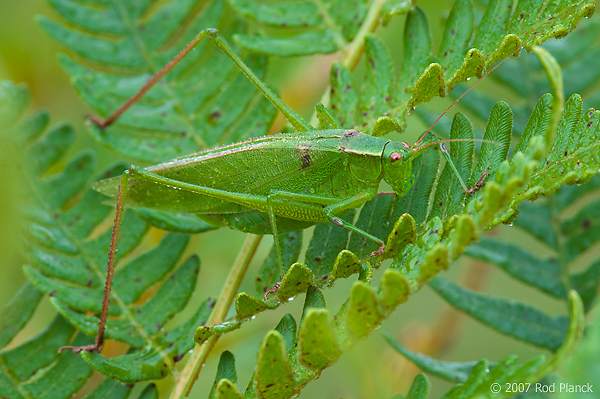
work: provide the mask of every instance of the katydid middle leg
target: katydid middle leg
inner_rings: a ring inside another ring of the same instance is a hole
[[[352,231],[374,242],[380,246],[380,250],[372,252],[372,256],[380,256],[383,252],[385,246],[384,242],[380,239],[357,227],[350,223],[343,220],[336,215],[349,209],[359,207],[374,196],[376,192],[371,193],[365,192],[360,192],[354,196],[337,201],[330,198],[303,194],[291,193],[283,191],[276,191],[271,195],[272,201],[281,200],[279,201],[287,200],[300,201],[309,204],[314,204],[325,205],[322,210],[324,216],[332,223],[338,226]]]

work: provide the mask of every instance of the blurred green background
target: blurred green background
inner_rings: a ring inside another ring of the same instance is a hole
[[[47,36],[35,21],[36,14],[54,15],[44,0],[15,1],[0,0],[0,79],[26,83],[31,91],[30,112],[43,108],[49,108],[53,122],[66,121],[74,125],[78,134],[78,146],[70,150],[72,154],[83,148],[93,148],[99,159],[99,168],[120,158],[96,144],[83,128],[84,116],[88,111],[71,86],[68,78],[56,61],[56,53],[64,50]],[[406,393],[411,380],[417,371],[387,345],[376,331],[351,352],[343,356],[338,364],[326,370],[320,379],[310,384],[302,393],[301,398],[330,398],[389,397],[396,393]],[[448,325],[432,327],[436,323],[459,321],[455,313],[450,313],[440,298],[427,288],[413,296],[381,328],[411,348],[425,350],[435,344],[449,332]],[[299,298],[275,311],[261,315],[241,329],[222,338],[197,383],[192,397],[204,397],[210,390],[220,352],[227,349],[235,353],[241,387],[250,379],[259,343],[267,330],[275,326],[284,313],[291,313],[298,319],[301,313],[303,297]],[[465,317],[441,350],[442,358],[454,361],[472,361],[483,357],[496,361],[510,354],[517,354],[525,360],[540,352],[536,349],[501,335]],[[26,279],[20,269],[25,260],[16,252],[18,240],[18,225],[13,212],[19,201],[13,197],[19,182],[12,178],[6,158],[1,164],[0,241],[0,306],[8,302]],[[224,229],[193,238],[189,251],[198,253],[202,258],[201,287],[195,294],[196,304],[208,296],[217,296],[228,269],[222,266],[231,264],[244,237],[242,233]],[[483,283],[487,293],[505,298],[525,301],[553,315],[566,313],[564,305],[528,288],[490,267],[462,259],[443,275],[454,280],[473,278]],[[304,91],[303,79],[294,78],[294,71],[300,71],[307,62],[311,62],[311,70],[319,75],[318,81],[326,84],[331,57],[318,57],[316,64],[313,58],[276,61],[275,69],[288,72],[273,72],[271,82],[277,86],[282,85],[283,98],[294,108],[304,107],[305,115],[310,115],[312,106],[320,96],[321,91]],[[41,331],[56,313],[45,299],[32,320],[11,345],[17,345]],[[339,282],[325,293],[330,308],[337,309],[349,291],[352,281]],[[527,237],[516,228],[502,227],[493,232],[513,242],[523,242]],[[432,29],[438,29],[440,16],[436,14],[436,1],[419,2],[428,12]],[[264,239],[250,275],[254,274],[272,243],[270,235]],[[433,387],[432,398],[440,396],[451,384],[431,377]],[[387,34],[389,43],[394,43],[395,35],[403,27],[399,23],[395,30]],[[411,120],[413,137],[423,128],[422,124]],[[148,240],[156,242],[162,234],[156,230]],[[436,100],[434,106],[442,110],[447,100]],[[542,255],[545,249],[532,244],[532,249]],[[439,39],[439,31],[433,37]],[[246,287],[252,284],[249,278]],[[449,319],[440,319],[441,314]]]

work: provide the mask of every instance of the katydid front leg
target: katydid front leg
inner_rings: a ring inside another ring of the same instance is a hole
[[[488,174],[487,172],[483,172],[477,182],[470,188],[467,187],[460,174],[454,163],[451,158],[449,151],[444,142],[440,144],[441,151],[446,160],[449,164],[460,183],[463,190],[467,195],[471,196],[482,187],[485,185],[485,178]]]

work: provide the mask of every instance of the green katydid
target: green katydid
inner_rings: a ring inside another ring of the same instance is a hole
[[[202,32],[134,96],[106,120],[91,119],[101,128],[107,127],[169,71],[199,43],[208,36],[225,53],[287,119],[299,133],[286,133],[263,137],[229,145],[187,156],[146,168],[131,166],[122,176],[98,182],[93,188],[111,197],[117,197],[117,208],[109,256],[106,286],[98,334],[95,344],[83,347],[63,347],[75,351],[98,351],[102,345],[123,210],[125,205],[179,213],[192,213],[209,222],[257,234],[273,233],[281,276],[284,272],[277,233],[305,228],[315,224],[330,222],[354,232],[378,244],[381,248],[371,255],[383,255],[384,241],[341,219],[346,211],[360,206],[375,196],[381,180],[385,180],[399,196],[403,196],[411,186],[411,161],[427,147],[440,142],[418,146],[420,140],[411,148],[408,144],[344,129],[317,130],[282,102],[243,62],[230,48],[214,28]],[[483,184],[484,174],[472,189],[468,189],[454,168],[465,192],[471,193]],[[443,154],[453,167],[449,154],[442,143]]]

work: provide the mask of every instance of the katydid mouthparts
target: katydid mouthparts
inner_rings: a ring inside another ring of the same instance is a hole
[[[373,252],[372,257],[384,254],[384,241],[344,220],[343,215],[351,209],[359,207],[376,195],[381,180],[386,181],[398,196],[406,195],[412,184],[411,161],[429,146],[441,144],[443,154],[453,167],[452,161],[443,141],[412,146],[406,143],[373,136],[350,129],[317,130],[282,102],[243,62],[230,48],[216,30],[209,29],[202,32],[136,94],[113,114],[104,120],[89,118],[101,128],[107,128],[132,104],[155,84],[201,41],[208,37],[225,53],[287,119],[298,132],[278,134],[249,140],[197,153],[145,168],[132,166],[120,176],[98,182],[93,187],[101,193],[117,198],[116,213],[109,255],[105,292],[97,337],[94,344],[82,347],[62,347],[75,351],[99,351],[102,346],[123,211],[125,207],[143,207],[166,212],[194,214],[207,222],[255,234],[273,234],[281,278],[285,272],[277,233],[307,228],[317,223],[334,223],[378,244],[380,249]],[[455,168],[453,168],[465,192],[471,194],[483,185],[484,174],[473,188],[468,189]],[[264,296],[277,289],[277,285]]]

